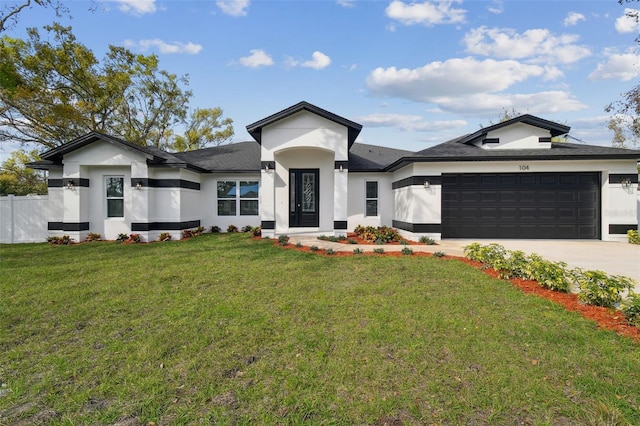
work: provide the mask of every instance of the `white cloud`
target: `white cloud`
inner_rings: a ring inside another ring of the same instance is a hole
[[[519,34],[515,30],[507,28],[488,28],[483,26],[469,31],[463,39],[467,52],[477,54],[499,58],[514,59],[526,59],[533,63],[551,63],[570,64],[591,55],[591,51],[586,47],[575,44],[580,37],[576,35],[566,35],[554,36],[548,29],[531,29]]]
[[[638,14],[640,14],[639,10],[629,8],[625,8],[624,15],[616,19],[615,26],[616,30],[620,33],[627,33],[638,32],[640,29],[640,23],[637,18]]]
[[[221,11],[225,14],[236,17],[247,16],[247,10],[250,4],[250,0],[216,0],[216,4]]]
[[[421,24],[427,26],[432,26],[438,24],[446,24],[461,23],[465,22],[465,18],[466,10],[452,7],[452,3],[459,3],[459,0],[450,0],[424,1],[421,3],[413,3],[407,4],[399,0],[393,0],[385,10],[387,17],[396,20],[405,25],[410,25]]]
[[[356,0],[336,0],[336,3],[341,6],[348,8],[352,8],[355,7],[356,3]]]
[[[566,26],[576,26],[579,21],[586,20],[586,18],[583,14],[571,11],[563,21],[565,27]]]
[[[488,11],[495,14],[499,14],[503,13],[504,9],[504,5],[503,0],[493,0],[490,6],[488,6]]]
[[[319,51],[314,51],[312,55],[312,59],[308,61],[303,62],[300,66],[311,68],[318,70],[328,67],[331,63],[330,57]]]
[[[393,113],[385,114],[376,113],[356,118],[356,121],[368,127],[390,127],[397,128],[404,131],[438,131],[454,129],[463,127],[467,125],[466,120],[453,120],[431,121],[425,121],[422,116],[414,115],[392,114]]]
[[[625,53],[618,53],[614,51],[604,51],[607,58],[606,62],[602,62],[598,64],[596,69],[589,74],[589,79],[593,80],[614,79],[622,81],[628,81],[640,75],[640,54],[629,51]]]
[[[552,113],[581,110],[587,107],[568,93],[563,91],[546,91],[537,93],[523,94],[476,94],[466,97],[442,97],[436,100],[437,104],[444,110],[464,115],[476,115],[487,116],[503,110],[527,111],[532,114],[545,115]]]
[[[118,9],[125,13],[127,13],[138,16],[142,15],[147,14],[155,13],[157,9],[156,5],[155,0],[114,0],[118,5]]]
[[[165,42],[159,39],[147,39],[136,42],[132,40],[125,40],[124,44],[126,48],[131,48],[145,52],[153,48],[157,48],[161,54],[174,54],[178,53],[197,54],[202,50],[202,46],[191,42],[185,43],[176,42],[170,43]]]
[[[524,81],[532,77],[545,77],[548,72],[545,68],[537,65],[528,65],[512,60],[498,61],[491,59],[481,61],[468,57],[450,59],[444,62],[432,62],[422,67],[413,69],[377,68],[368,76],[367,81],[368,88],[375,94],[403,98],[423,102],[430,102],[440,96],[463,96],[478,93],[487,93],[505,90],[516,83]]]
[[[586,107],[566,91],[560,90],[526,94],[501,93],[518,83],[534,78],[545,78],[556,70],[511,60],[498,61],[490,59],[480,61],[473,58],[458,58],[440,62],[434,62],[415,69],[379,68],[371,72],[367,79],[367,86],[373,95],[386,96],[433,104],[438,110],[473,115],[490,115],[505,109],[527,110],[533,113],[541,113],[545,114],[558,111],[573,111]]]
[[[264,50],[260,49],[252,49],[249,56],[243,57],[239,60],[242,65],[247,67],[254,68],[258,68],[264,66],[270,66],[274,63],[270,55],[267,54]]]

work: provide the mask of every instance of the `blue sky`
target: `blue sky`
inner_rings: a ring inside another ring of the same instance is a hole
[[[605,106],[638,83],[640,55],[635,42],[640,26],[625,16],[625,7],[613,0],[599,1],[370,1],[333,0],[299,1],[222,0],[194,1],[117,0],[67,2],[71,17],[56,18],[52,10],[34,7],[23,12],[17,25],[6,32],[11,37],[25,37],[26,27],[41,27],[56,20],[72,27],[77,38],[101,59],[109,44],[126,46],[134,52],[158,54],[161,68],[178,75],[189,74],[193,109],[218,106],[234,121],[235,141],[251,140],[244,126],[303,100],[364,125],[358,141],[410,150],[423,149],[497,121],[504,110],[529,113],[572,126],[571,135],[589,144],[610,145],[612,133],[606,128]]]

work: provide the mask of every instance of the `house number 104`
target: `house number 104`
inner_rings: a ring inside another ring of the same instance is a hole
[[[527,165],[519,165],[519,170],[523,171],[528,170],[529,170],[529,166]]]

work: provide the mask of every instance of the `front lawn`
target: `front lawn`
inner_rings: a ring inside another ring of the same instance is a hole
[[[0,424],[295,424],[594,424],[640,424],[640,345],[613,332],[598,329],[595,323],[537,296],[526,295],[507,282],[491,278],[479,270],[455,260],[412,256],[395,257],[375,256],[330,257],[281,248],[272,242],[253,240],[246,234],[208,234],[187,241],[128,245],[100,242],[69,246],[38,244],[0,246]]]

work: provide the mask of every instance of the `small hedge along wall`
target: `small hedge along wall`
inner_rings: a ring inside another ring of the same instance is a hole
[[[585,304],[621,309],[630,324],[640,326],[640,295],[634,292],[635,280],[622,276],[611,276],[602,271],[585,271],[578,268],[570,270],[565,262],[554,262],[546,260],[535,253],[528,255],[521,251],[510,251],[498,244],[481,245],[477,242],[463,247],[465,255],[468,259],[482,263],[484,268],[493,268],[502,279],[517,278],[536,281],[542,286],[548,289],[561,292],[568,292],[574,289],[578,290],[578,299]],[[625,292],[627,296],[623,298]]]
[[[372,226],[365,226],[359,225],[354,229],[354,233],[364,240],[369,242],[382,244],[401,240],[401,236],[397,230],[393,228],[385,226],[381,226],[376,228]]]

